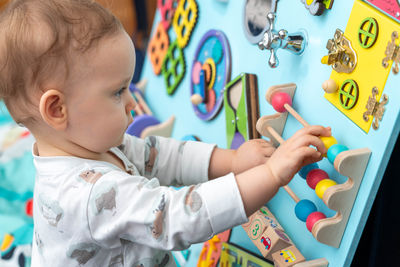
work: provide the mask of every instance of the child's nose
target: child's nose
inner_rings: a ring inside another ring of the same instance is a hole
[[[126,107],[126,112],[129,113],[137,106],[137,103],[133,96],[130,93],[129,96],[130,94]]]

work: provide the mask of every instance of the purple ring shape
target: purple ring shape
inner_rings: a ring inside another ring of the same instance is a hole
[[[140,138],[140,136],[144,129],[150,126],[156,125],[160,123],[160,121],[154,117],[153,116],[144,114],[144,115],[135,116],[133,121],[128,127],[126,131],[126,133],[131,134],[129,135],[135,136]]]
[[[225,70],[224,81],[222,88],[213,88],[216,93],[217,97],[216,102],[213,108],[210,112],[203,113],[196,105],[192,104],[195,113],[200,119],[205,120],[210,120],[214,118],[218,113],[221,109],[224,96],[223,94],[225,85],[230,81],[231,69],[231,55],[230,46],[228,40],[226,36],[222,31],[216,30],[210,30],[205,33],[201,39],[197,48],[196,49],[192,65],[192,71],[193,73],[195,63],[199,61],[198,59],[199,55],[202,50],[203,46],[209,38],[216,38],[221,43],[223,51],[223,58],[219,64],[223,64],[223,61],[225,61],[224,70]],[[190,88],[191,92],[191,97],[194,93],[194,85],[192,79],[191,80]]]

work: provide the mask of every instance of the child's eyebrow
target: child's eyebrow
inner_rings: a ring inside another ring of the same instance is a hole
[[[113,85],[113,87],[117,87],[124,86],[131,81],[133,77],[129,76],[131,77],[129,77],[125,79],[121,80]]]
[[[130,83],[130,81],[134,78],[131,76],[129,77],[124,80],[123,80],[121,84],[125,84]]]

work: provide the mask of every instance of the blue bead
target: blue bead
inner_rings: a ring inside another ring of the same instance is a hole
[[[295,207],[295,211],[296,217],[300,220],[304,222],[306,222],[308,216],[312,213],[317,211],[317,208],[313,202],[309,200],[305,199],[303,199],[297,203]]]
[[[304,179],[306,179],[307,175],[312,169],[316,169],[320,167],[318,165],[317,163],[314,163],[307,165],[300,169],[302,170],[299,171],[299,175]]]
[[[346,151],[350,149],[345,146],[340,144],[335,144],[330,147],[327,152],[327,157],[329,161],[333,164],[334,164],[335,159],[337,155],[344,151]]]

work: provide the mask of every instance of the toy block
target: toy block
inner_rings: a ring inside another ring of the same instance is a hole
[[[259,238],[261,234],[265,231],[267,227],[277,228],[283,230],[282,226],[279,223],[272,213],[271,213],[267,207],[264,206],[254,213],[249,217],[249,222],[242,224],[243,229],[244,229],[250,238],[250,239],[255,240]]]
[[[274,266],[277,267],[289,267],[293,266],[298,263],[305,261],[304,257],[296,247],[292,245],[284,249],[277,251],[271,255],[274,262]]]
[[[293,267],[326,267],[330,264],[329,263],[325,258],[318,258],[320,259],[309,260],[311,261],[306,261],[293,265]]]
[[[267,259],[272,261],[272,254],[277,251],[281,250],[294,244],[292,242],[290,239],[284,231],[280,229],[271,227],[267,227],[267,229],[259,236],[261,237],[256,240],[252,240],[253,242],[260,251],[263,256]]]

